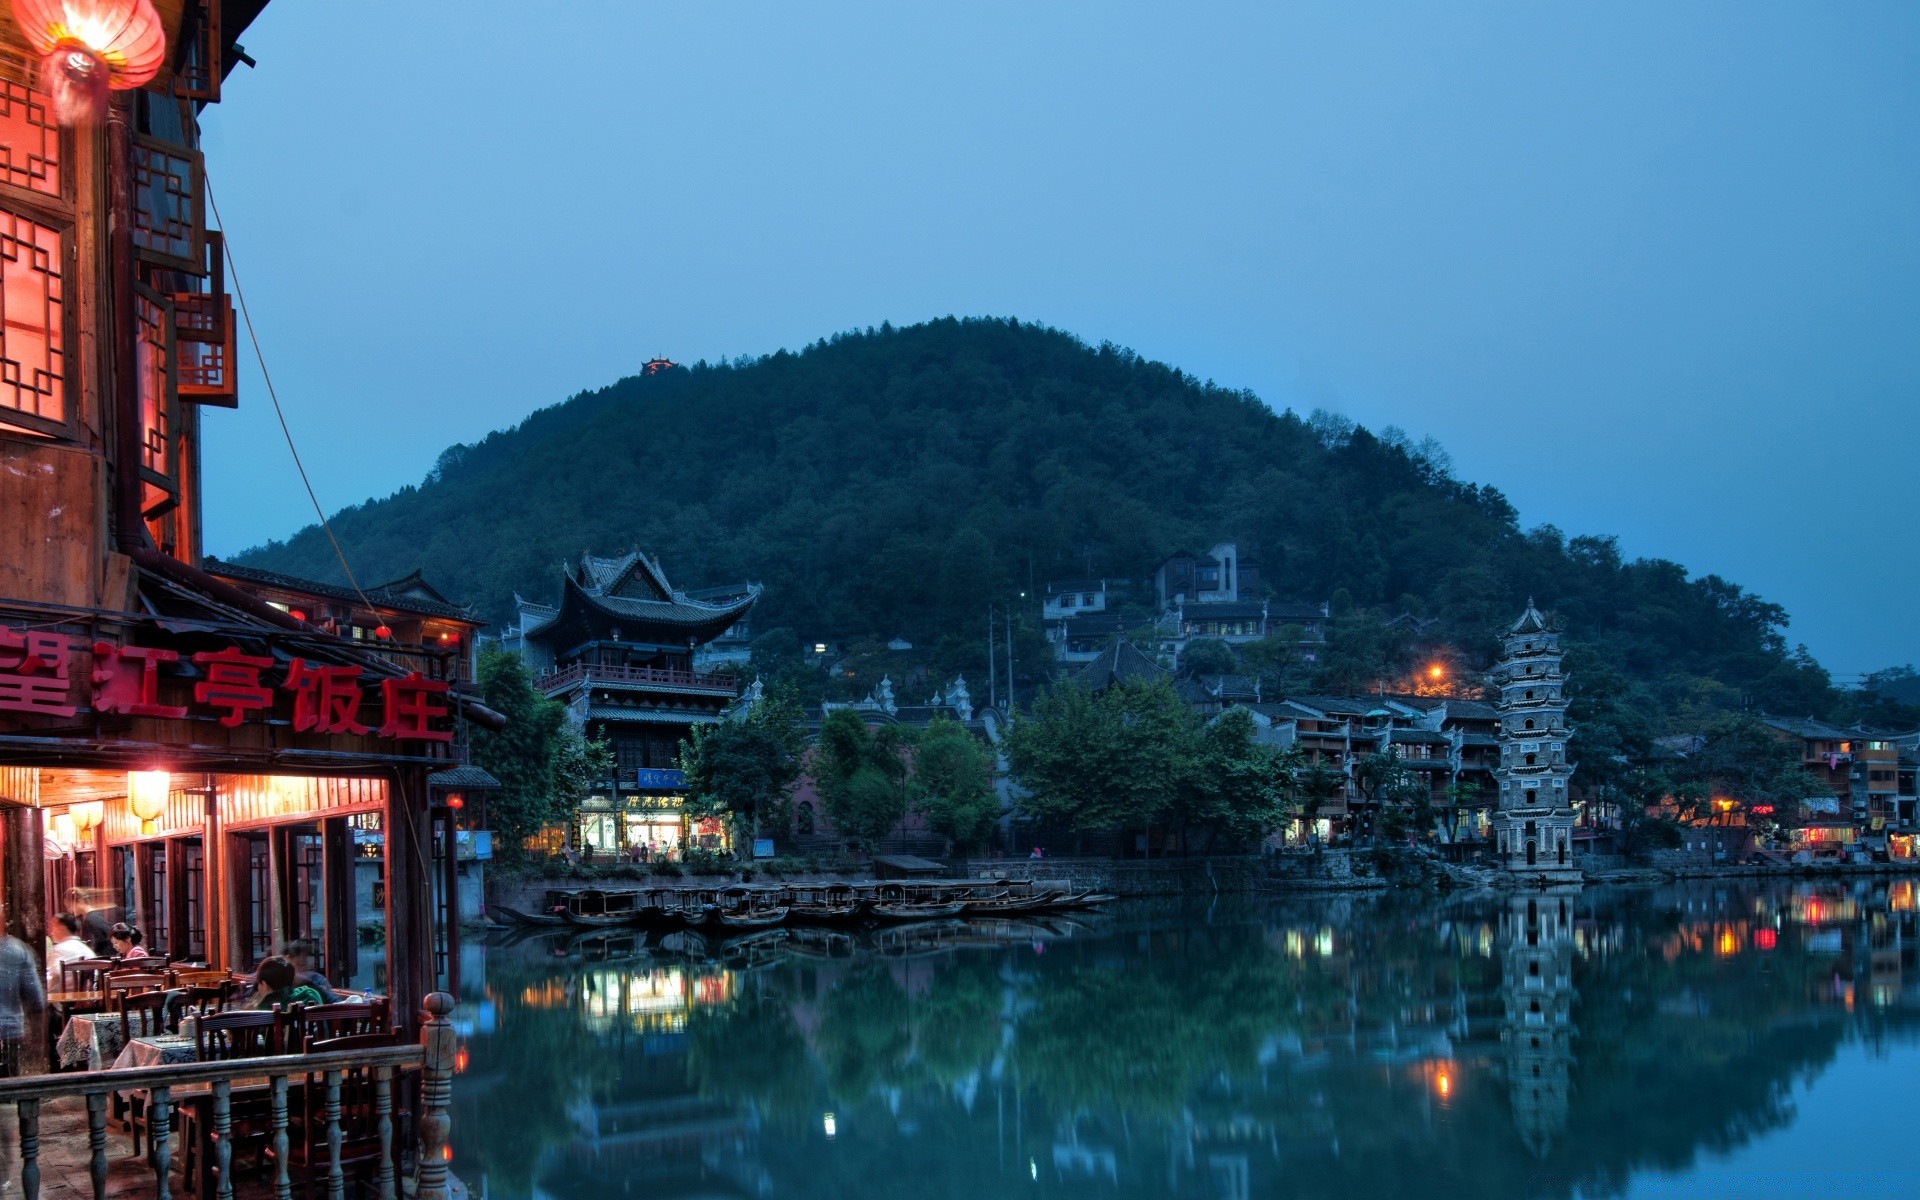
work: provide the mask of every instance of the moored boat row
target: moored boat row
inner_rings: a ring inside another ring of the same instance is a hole
[[[866,925],[1046,914],[1090,909],[1115,899],[1110,895],[1084,890],[1038,890],[1032,882],[1000,879],[728,886],[549,890],[538,913],[490,902],[487,913],[504,925],[538,927],[762,930],[789,925]]]

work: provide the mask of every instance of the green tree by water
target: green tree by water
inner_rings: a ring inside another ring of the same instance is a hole
[[[694,728],[691,739],[681,744],[681,763],[686,775],[688,813],[695,816],[725,816],[735,825],[736,843],[750,844],[765,830],[785,828],[791,795],[801,776],[807,740],[800,710],[790,695],[776,690],[768,693],[742,718]]]
[[[907,812],[910,734],[904,727],[888,725],[871,730],[855,711],[838,708],[827,715],[817,738],[810,764],[816,788],[836,829],[869,848],[901,822]]]
[[[936,717],[918,737],[913,748],[909,789],[912,807],[924,815],[929,827],[963,851],[983,843],[990,835],[1001,814],[1001,804],[992,787],[994,764],[991,751],[956,721]]]
[[[512,652],[484,649],[478,661],[478,683],[484,702],[507,719],[500,731],[473,728],[471,760],[501,782],[501,788],[489,801],[489,818],[498,836],[496,852],[508,860],[524,855],[527,841],[549,826],[571,818],[596,781],[612,771],[611,752],[603,742],[585,740],[570,726],[564,706],[537,693],[525,660]]]

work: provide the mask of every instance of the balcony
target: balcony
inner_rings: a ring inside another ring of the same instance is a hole
[[[701,692],[731,696],[736,692],[736,676],[611,665],[575,664],[540,676],[535,685],[548,697],[582,682],[628,687],[648,687]]]

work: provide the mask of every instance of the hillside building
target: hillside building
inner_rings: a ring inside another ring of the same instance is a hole
[[[708,601],[673,588],[659,563],[637,551],[616,557],[585,556],[565,568],[557,604],[546,606],[517,599],[518,621],[503,638],[503,645],[523,653],[536,675],[536,688],[566,706],[572,723],[587,738],[607,741],[613,753],[613,775],[600,780],[569,830],[554,830],[550,839],[611,854],[645,846],[651,857],[674,857],[690,846],[716,850],[729,848],[723,821],[691,819],[685,813],[685,777],[679,766],[679,747],[695,726],[717,722],[739,692],[736,676],[696,670],[696,652],[744,622],[763,589],[748,584],[722,601]]]
[[[1198,555],[1182,550],[1167,557],[1154,571],[1154,584],[1159,606],[1163,611],[1182,604],[1216,604],[1259,599],[1261,595],[1259,565],[1255,560],[1242,556],[1235,542],[1223,542]]]

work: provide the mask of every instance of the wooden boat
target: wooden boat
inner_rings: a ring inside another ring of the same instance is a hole
[[[731,912],[720,912],[716,918],[722,926],[734,929],[766,929],[778,926],[786,921],[789,911],[785,905],[765,908],[742,909]]]
[[[933,903],[883,902],[874,903],[868,913],[874,919],[889,923],[898,923],[948,919],[960,916],[966,909],[966,902]]]
[[[1002,896],[993,898],[964,901],[966,915],[970,917],[1006,916],[1041,912],[1052,906],[1047,897],[1024,897]]]
[[[640,893],[636,891],[609,892],[598,889],[583,889],[570,893],[563,893],[559,907],[564,920],[569,924],[585,928],[622,928],[638,925],[646,919],[648,911],[640,902]]]
[[[507,925],[528,927],[549,926],[559,926],[567,924],[565,917],[559,914],[551,913],[534,914],[521,911],[502,904],[490,903],[485,906],[485,913]]]
[[[1067,909],[1091,909],[1118,899],[1114,894],[1099,893],[1088,890],[1056,903],[1056,907]]]
[[[788,906],[788,919],[793,922],[820,925],[844,925],[856,922],[862,914],[862,907],[856,903],[836,904],[808,904],[796,903]]]

